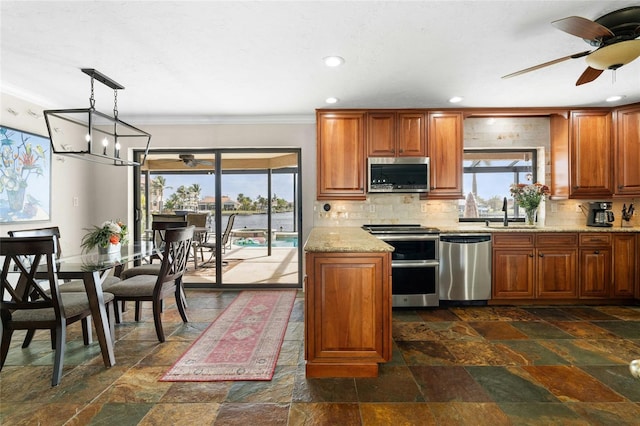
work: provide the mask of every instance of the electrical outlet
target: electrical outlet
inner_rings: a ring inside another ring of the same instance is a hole
[[[426,213],[428,211],[428,207],[426,203],[422,203],[421,206],[421,211],[422,213]]]
[[[79,199],[78,196],[74,196],[72,200],[73,204],[74,207],[78,207],[79,203]]]
[[[369,207],[369,211],[372,213],[374,213],[376,209],[375,210],[375,205],[373,204],[372,203]]]
[[[556,203],[552,203],[551,202],[550,207],[552,213],[557,213],[558,209],[558,207]]]
[[[581,213],[582,211],[581,206],[578,202],[578,204],[576,204],[575,209],[576,212]]]

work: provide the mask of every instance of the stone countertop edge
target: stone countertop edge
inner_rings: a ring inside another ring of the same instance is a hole
[[[489,233],[512,232],[528,233],[529,232],[570,232],[609,233],[640,233],[640,227],[623,227],[619,226],[607,227],[591,227],[584,225],[555,225],[549,226],[516,224],[505,227],[500,224],[496,223],[488,227],[484,224],[470,224],[464,223],[456,226],[442,226],[438,227],[441,234],[452,233]]]
[[[364,253],[379,252],[391,252],[395,250],[392,246],[373,236],[359,227],[314,227],[311,231],[304,246],[304,252],[320,252]]]

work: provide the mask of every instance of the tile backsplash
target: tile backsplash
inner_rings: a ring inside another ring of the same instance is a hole
[[[372,194],[364,201],[316,201],[314,205],[314,226],[361,226],[365,224],[376,223],[394,224],[399,223],[415,223],[427,226],[444,227],[454,227],[458,225],[458,200],[421,200],[417,194]],[[542,226],[580,226],[586,224],[586,211],[588,200],[546,200],[541,206],[540,219]],[[633,203],[640,208],[640,198],[618,201],[614,200],[612,210],[615,216],[614,226],[621,226],[621,213],[623,205]],[[640,214],[637,210],[630,222],[634,226],[640,226]],[[325,204],[331,207],[327,212],[324,208]],[[596,201],[612,201],[610,200],[592,200]]]

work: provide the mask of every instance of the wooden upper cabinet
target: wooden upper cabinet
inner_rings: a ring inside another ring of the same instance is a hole
[[[551,192],[550,199],[565,199],[569,198],[570,191],[569,172],[570,167],[569,150],[569,118],[560,114],[552,114],[550,117],[550,134],[551,182],[549,186]]]
[[[616,195],[627,196],[636,196],[640,195],[640,104],[637,104],[633,107],[620,109],[615,112],[615,119],[616,123],[615,134],[615,143],[616,147],[615,162],[615,191]]]
[[[406,112],[376,111],[367,114],[367,157],[402,157],[415,156],[422,157],[426,156],[426,149],[425,114],[418,112]]]
[[[433,199],[459,199],[464,197],[462,193],[463,187],[463,114],[458,112],[449,112],[445,113],[428,113],[428,155],[430,159],[430,190],[428,198]]]
[[[611,197],[613,193],[612,155],[613,150],[611,124],[613,115],[608,111],[572,111],[570,118],[570,198]]]
[[[365,116],[364,111],[343,111],[337,112],[317,111],[317,200],[342,199],[365,200],[365,181],[366,173],[364,128]]]

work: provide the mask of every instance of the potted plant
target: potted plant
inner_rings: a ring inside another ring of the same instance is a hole
[[[89,251],[96,247],[100,253],[107,253],[120,252],[121,244],[128,242],[126,238],[128,233],[127,227],[122,221],[106,221],[101,225],[85,230],[89,231],[83,238],[81,244],[82,247],[85,252]]]

